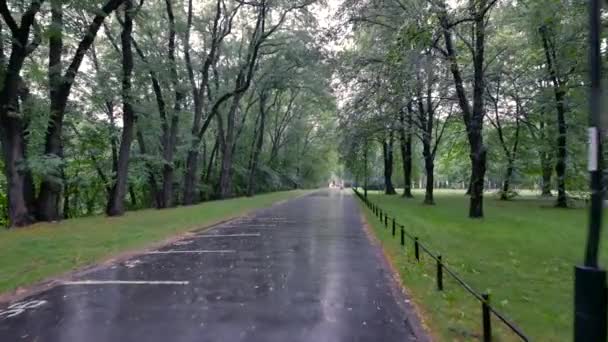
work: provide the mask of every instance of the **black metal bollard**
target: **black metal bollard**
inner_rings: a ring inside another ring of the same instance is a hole
[[[484,300],[482,303],[482,308],[483,330],[483,342],[491,342],[492,340],[491,321],[489,304],[490,300],[490,295],[485,293],[481,295]]]
[[[582,266],[575,267],[575,320],[574,318],[575,328],[574,341],[578,342],[583,341],[606,341],[607,330],[606,326],[608,290],[606,286],[607,275],[605,270]]]
[[[405,246],[405,233],[404,226],[401,226],[400,233],[401,233],[401,237],[400,241],[402,246]]]
[[[443,291],[443,273],[442,256],[440,255],[438,256],[437,265],[437,286],[439,291]]]
[[[384,217],[384,222],[385,228],[388,228],[388,216],[386,213]]]
[[[415,249],[415,256],[417,261],[420,261],[419,248],[419,241],[418,237],[415,237],[414,245]]]
[[[395,218],[393,218],[392,221],[392,235],[395,236],[396,229],[396,225]]]

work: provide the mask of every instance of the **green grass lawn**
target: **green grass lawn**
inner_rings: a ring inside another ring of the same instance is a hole
[[[149,244],[167,239],[173,235],[208,226],[221,221],[242,215],[252,210],[269,206],[276,202],[304,194],[307,191],[288,191],[259,195],[253,198],[240,198],[222,201],[207,202],[200,205],[163,210],[145,210],[127,213],[124,217],[110,218],[99,216],[67,220],[59,223],[38,224],[27,228],[0,231],[0,293],[13,290],[21,286],[25,286],[79,267],[92,264],[116,254],[133,249],[142,248]]]
[[[485,196],[485,218],[481,220],[467,219],[468,199],[462,192],[448,191],[436,191],[436,206],[422,206],[423,192],[417,192],[413,201],[371,192],[369,198],[407,227],[407,231],[418,237],[434,251],[442,254],[445,262],[480,292],[489,291],[493,305],[518,325],[535,341],[571,341],[573,334],[573,267],[582,261],[587,227],[587,209],[557,209],[552,207],[552,202],[528,195],[509,202],[499,201],[494,194]],[[437,292],[435,280],[435,263],[427,257],[420,263],[415,262],[412,243],[407,241],[406,252],[399,246],[399,239],[391,237],[390,229],[386,229],[369,210],[364,210],[368,220],[400,273],[404,284],[410,291],[432,331],[440,341],[478,340],[481,332],[481,306],[451,278],[444,275],[446,291]],[[500,328],[501,324],[496,318],[492,320],[497,341],[516,341],[516,336]],[[603,239],[601,265],[608,265],[608,247]]]

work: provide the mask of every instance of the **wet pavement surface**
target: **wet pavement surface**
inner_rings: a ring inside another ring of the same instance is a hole
[[[378,248],[371,243],[362,226],[356,199],[346,191],[329,190],[314,193],[255,213],[248,217],[226,223],[173,244],[114,265],[88,273],[72,282],[68,282],[9,306],[0,306],[0,341],[87,341],[315,341],[414,341],[412,314],[407,312],[403,295],[396,290]]]

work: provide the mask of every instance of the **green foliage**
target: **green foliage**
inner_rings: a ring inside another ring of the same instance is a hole
[[[136,13],[133,37],[133,86],[130,94],[122,94],[123,74],[121,43],[123,5],[106,18],[74,79],[61,128],[62,155],[45,154],[48,134],[54,124],[50,122],[49,39],[61,35],[63,39],[60,73],[64,76],[89,25],[105,1],[62,1],[63,26],[52,25],[50,3],[43,3],[31,32],[40,30],[40,43],[25,60],[21,75],[17,115],[22,116],[26,151],[20,164],[22,171],[31,173],[37,193],[44,179],[62,188],[60,211],[72,218],[103,213],[116,175],[118,154],[124,126],[122,112],[124,99],[130,99],[137,118],[129,163],[127,204],[130,210],[154,206],[164,181],[172,182],[174,203],[180,203],[183,198],[188,155],[191,150],[198,152],[196,201],[217,198],[225,142],[231,133],[235,147],[230,167],[232,195],[239,196],[247,193],[254,142],[259,134],[259,93],[266,92],[276,101],[268,110],[257,174],[254,178],[256,192],[265,192],[318,185],[330,177],[337,161],[327,157],[334,146],[335,137],[328,133],[334,129],[335,97],[331,90],[332,68],[322,44],[323,33],[310,6],[317,1],[268,1],[263,34],[253,35],[260,8],[257,2],[222,1],[219,14],[216,1],[194,3],[192,22],[188,23],[187,1],[172,2],[175,31],[174,62],[170,56],[170,22],[165,1],[145,1]],[[263,37],[257,57],[253,64],[251,83],[236,103],[237,110],[231,118],[232,97],[219,107],[215,117],[210,117],[213,105],[224,95],[234,91],[242,69],[254,43]],[[0,76],[2,82],[11,50],[12,34],[5,25],[0,35],[3,57],[0,61]],[[25,4],[9,1],[9,9],[17,19],[25,9]],[[231,30],[213,32],[213,23],[217,15],[222,26],[232,20]],[[168,147],[165,134],[174,123],[177,128],[174,141]],[[209,60],[212,42],[218,42],[220,34],[225,34]],[[201,118],[198,129],[194,123],[195,112],[200,109]],[[173,170],[172,180],[164,180],[164,171]],[[207,119],[206,130],[199,139],[200,127]],[[208,78],[208,86],[201,85],[204,72]],[[6,206],[0,206],[1,218],[6,212]],[[211,62],[208,70],[203,71],[206,62]],[[190,45],[186,52],[186,35]],[[291,105],[290,96],[297,93]],[[168,149],[174,154],[168,160]]]
[[[576,197],[586,196],[588,174],[585,170],[587,110],[587,22],[586,3],[579,1],[543,0],[539,1],[502,1],[494,3],[487,18],[485,41],[485,115],[483,137],[488,153],[486,185],[498,186],[505,179],[510,157],[506,150],[511,151],[517,139],[517,147],[513,160],[514,172],[510,182],[515,191],[520,188],[537,189],[541,188],[543,169],[554,170],[557,159],[557,123],[555,89],[549,72],[540,32],[542,27],[547,28],[549,44],[554,54],[555,68],[565,94],[567,134],[566,185],[568,193]],[[437,75],[431,97],[438,102],[439,122],[453,109],[452,120],[446,125],[443,138],[437,149],[434,178],[440,184],[459,187],[470,178],[470,152],[462,116],[459,109],[453,78],[447,61],[443,34],[439,20],[441,8],[423,0],[373,2],[361,0],[352,0],[343,6],[345,17],[356,22],[349,37],[353,43],[337,55],[340,65],[341,90],[346,94],[340,114],[341,127],[344,132],[340,146],[343,161],[353,175],[362,175],[364,141],[375,141],[400,128],[398,112],[404,110],[408,101],[414,101],[414,116],[419,115],[416,100],[426,94],[417,92],[420,82],[424,82],[421,63],[425,55],[435,55],[434,68]],[[474,46],[470,36],[473,29],[470,11],[465,2],[447,2],[447,13],[453,35],[457,57],[467,94],[472,92]],[[382,163],[371,163],[370,175],[382,174]],[[415,149],[414,166],[422,164],[421,149],[418,145]],[[417,138],[422,138],[421,126],[417,125],[409,131]],[[368,147],[376,154],[381,153],[379,144],[369,143]],[[516,121],[521,127],[516,136]],[[553,173],[552,187],[556,183]],[[402,176],[397,172],[393,178]]]

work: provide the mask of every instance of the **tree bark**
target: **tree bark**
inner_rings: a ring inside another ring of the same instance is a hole
[[[130,157],[130,152],[136,118],[132,103],[133,99],[131,95],[133,67],[132,36],[133,26],[133,9],[132,0],[125,0],[125,18],[121,37],[123,70],[122,85],[123,109],[123,126],[122,137],[119,151],[118,168],[115,177],[110,198],[109,199],[106,211],[108,216],[119,216],[124,214],[125,208],[124,204],[127,188],[128,172],[128,168]]]
[[[70,216],[70,210],[71,212],[70,203],[70,197],[69,186],[67,182],[65,182],[63,192],[63,219],[68,219]]]
[[[196,181],[197,177],[196,176],[198,168],[198,160],[199,154],[197,150],[189,150],[187,156],[184,181],[183,198],[183,205],[191,205],[197,202],[195,197],[196,193],[196,189],[198,185]]]
[[[393,132],[390,132],[388,141],[384,140],[383,143],[384,167],[385,189],[385,194],[390,195],[395,195],[396,193],[395,189],[392,182],[393,164],[393,147],[394,145]]]
[[[2,146],[5,163],[5,172],[7,179],[9,223],[10,227],[18,227],[28,225],[34,222],[34,218],[29,212],[24,191],[24,187],[26,183],[24,168],[25,161],[24,156],[25,155],[22,133],[21,119],[8,117],[2,118]]]
[[[407,106],[407,118],[404,110],[400,110],[400,119],[401,127],[400,132],[401,152],[403,165],[404,181],[404,191],[402,196],[406,198],[414,198],[411,191],[412,185],[412,181],[411,179],[412,171],[412,105],[410,101]]]
[[[434,190],[434,162],[432,156],[431,156],[425,152],[424,160],[425,160],[426,183],[425,190],[425,195],[424,204],[431,205],[435,205],[433,192]],[[426,147],[423,148],[426,149]],[[430,145],[429,148],[430,150]]]
[[[231,106],[228,112],[227,120],[227,124],[225,136],[223,139],[222,150],[222,159],[220,171],[220,175],[219,190],[218,194],[220,199],[230,198],[232,195],[232,179],[233,147],[235,143],[234,135],[235,131],[235,118],[242,95],[239,94],[233,97]],[[239,84],[238,80],[236,84]]]
[[[261,91],[259,102],[260,108],[260,118],[259,127],[257,131],[256,142],[255,142],[250,165],[250,166],[247,195],[249,196],[253,196],[255,192],[255,181],[258,165],[259,156],[263,146],[265,129],[266,109],[267,95],[265,91]]]
[[[219,146],[220,142],[219,137],[217,137],[213,146],[212,150],[206,170],[205,178],[205,182],[208,183],[210,182],[212,172],[214,163],[216,158],[219,151]]]
[[[366,139],[364,146],[364,197],[367,198],[368,192],[368,177],[369,179],[368,172],[368,152],[369,154],[368,147],[368,143]]]
[[[542,185],[542,191],[541,196],[546,197],[552,197],[552,178],[553,168],[550,162],[550,158],[543,152],[540,157],[541,159]]]

